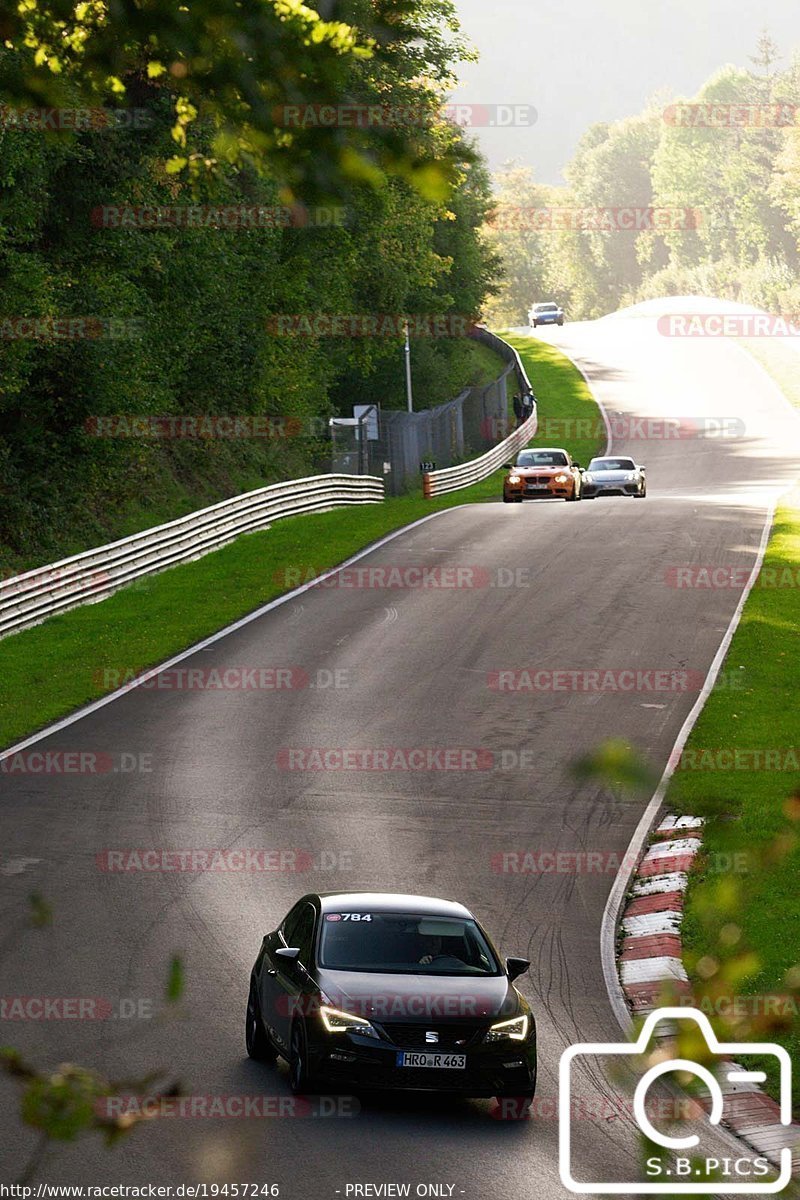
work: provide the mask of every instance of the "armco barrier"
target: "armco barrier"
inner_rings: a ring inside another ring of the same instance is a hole
[[[507,438],[483,455],[466,463],[423,474],[423,493],[427,498],[461,489],[488,477],[526,446],[538,429],[538,415],[535,407],[531,417],[526,421]]]
[[[331,474],[283,482],[240,495],[178,519],[121,540],[0,582],[0,638],[38,623],[48,617],[88,602],[100,600],[136,579],[201,556],[237,538],[240,534],[268,528],[273,521],[297,514],[326,511],[343,505],[381,502],[384,498],[384,482],[378,477]]]
[[[538,414],[536,404],[532,416],[506,439],[481,456],[466,463],[423,474],[423,491],[426,498],[461,489],[488,477],[527,444],[538,429]],[[521,389],[534,393],[519,354],[514,347],[481,325],[472,335],[491,348],[514,367]]]

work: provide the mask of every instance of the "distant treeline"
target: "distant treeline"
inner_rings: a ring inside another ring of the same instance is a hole
[[[700,293],[738,300],[781,313],[800,314],[799,242],[800,238],[800,59],[781,69],[779,49],[765,33],[747,70],[727,66],[711,78],[690,101],[661,95],[642,114],[611,124],[597,124],[587,131],[566,171],[567,187],[538,186],[529,170],[512,164],[497,179],[499,205],[490,225],[490,239],[505,260],[507,282],[490,308],[494,320],[519,324],[533,300],[556,298],[573,318],[596,317],[632,303],[664,295]]]

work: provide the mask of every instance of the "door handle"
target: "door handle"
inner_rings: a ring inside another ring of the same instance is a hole
[[[266,970],[266,974],[270,976],[276,976],[278,971],[274,968],[269,968]]]

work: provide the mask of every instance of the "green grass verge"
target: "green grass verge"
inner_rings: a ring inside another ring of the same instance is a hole
[[[499,499],[502,491],[502,471],[485,481],[450,495],[425,501],[419,492],[373,505],[353,507],[278,521],[269,531],[249,535],[199,560],[139,581],[98,604],[81,607],[0,641],[0,748],[10,744],[109,691],[106,672],[138,673],[166,659],[285,592],[292,585],[293,571],[305,578],[336,565],[384,535],[430,513],[459,504]],[[528,364],[543,411],[565,413],[578,404],[582,414],[595,405],[585,396],[585,383],[567,359],[559,364],[552,348],[532,343]]]
[[[590,390],[583,377],[569,360],[554,347],[537,339],[501,332],[501,336],[518,351],[539,400],[539,420],[540,430],[532,445],[565,447],[575,459],[585,467],[593,456],[603,453],[606,445],[606,435],[604,422]]]
[[[722,1030],[734,1040],[774,1041],[784,1045],[796,1063],[800,1061],[800,782],[797,692],[797,637],[800,630],[800,488],[782,497],[760,577],[748,600],[726,660],[725,680],[742,678],[742,689],[720,686],[713,691],[688,742],[682,768],[676,772],[667,797],[671,809],[706,817],[703,856],[691,877],[683,933],[684,960],[702,1009],[723,1018]],[[800,358],[786,347],[758,347],[757,356],[796,405],[800,406]],[[704,750],[739,751],[739,768],[720,769]],[[769,1090],[777,1097],[778,1079],[773,1060],[764,1060]],[[795,1072],[793,1105],[800,1111],[800,1080]],[[770,768],[754,756],[769,751],[777,752]],[[738,996],[731,1018],[727,997]]]
[[[493,350],[489,346],[470,339],[465,345],[465,359],[463,369],[463,386],[485,386],[495,381],[506,365],[505,361]],[[448,400],[459,394],[456,388],[446,399]]]

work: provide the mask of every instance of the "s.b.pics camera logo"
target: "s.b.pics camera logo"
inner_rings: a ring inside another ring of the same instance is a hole
[[[746,1150],[721,1153],[703,1141],[721,1122],[732,1097],[765,1081],[764,1071],[746,1070],[737,1064],[742,1055],[776,1058],[780,1083],[780,1125],[791,1126],[791,1061],[786,1049],[771,1043],[721,1043],[717,1038],[706,1015],[694,1008],[661,1008],[648,1016],[635,1043],[590,1043],[571,1046],[561,1056],[559,1079],[559,1164],[562,1183],[576,1194],[607,1194],[736,1195],[775,1194],[787,1188],[792,1176],[792,1149],[786,1143],[781,1151],[778,1178],[772,1163],[762,1155]],[[574,1115],[581,1082],[596,1075],[601,1065],[609,1077],[626,1066],[640,1070],[643,1062],[648,1066],[636,1083],[631,1107],[634,1120],[651,1149],[642,1171],[644,1178],[628,1181],[576,1180]],[[684,1122],[676,1125],[674,1117],[660,1122],[653,1114],[663,1110],[652,1099],[660,1091],[655,1085],[671,1076],[692,1076],[699,1085],[699,1102],[693,1106],[701,1122],[693,1121],[693,1132]],[[697,1030],[682,1025],[682,1033],[700,1037],[702,1043],[686,1038],[696,1051],[704,1043],[697,1062],[686,1053],[673,1056],[662,1046],[654,1047],[654,1035],[675,1032],[675,1022],[696,1022]]]

